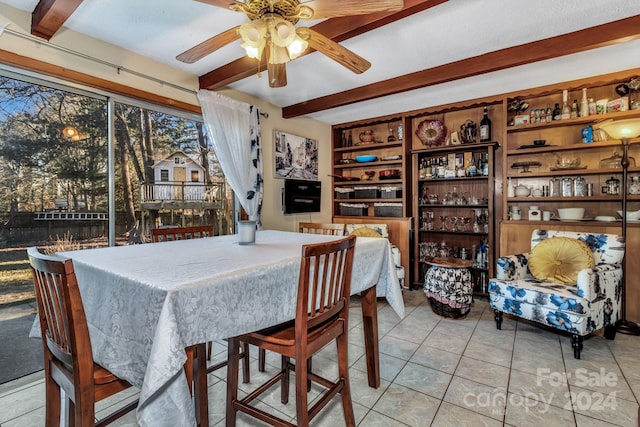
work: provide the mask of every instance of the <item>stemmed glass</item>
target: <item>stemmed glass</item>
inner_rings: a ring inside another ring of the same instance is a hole
[[[448,216],[446,215],[439,215],[439,218],[441,222],[441,226],[440,231],[447,231],[446,228],[446,223],[448,219]]]
[[[451,225],[451,231],[458,231],[457,226],[457,224],[459,217],[455,216],[452,216],[448,219],[450,219]]]
[[[460,231],[467,231],[468,229],[468,225],[470,222],[471,217],[461,217],[460,220],[462,224]]]

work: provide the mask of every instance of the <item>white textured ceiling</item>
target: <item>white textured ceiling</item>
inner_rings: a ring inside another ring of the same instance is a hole
[[[554,36],[640,14],[640,0],[449,0],[448,2],[340,43],[373,63],[371,69],[358,76],[316,51],[287,64],[288,85],[283,88],[269,88],[266,79],[253,76],[232,84],[232,88],[263,99],[281,107],[292,105],[323,96],[492,51]],[[85,0],[64,26],[196,75],[202,75],[243,55],[239,40],[193,64],[185,64],[175,60],[175,56],[202,41],[246,20],[245,15],[191,0]],[[622,44],[425,88],[312,114],[310,116],[330,124],[341,123],[368,117],[390,114],[451,102],[640,66],[640,40]],[[35,8],[38,0],[0,0],[0,7],[4,4],[30,12]],[[301,22],[297,25],[311,26],[314,22]]]

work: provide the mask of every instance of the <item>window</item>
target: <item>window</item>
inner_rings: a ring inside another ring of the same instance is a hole
[[[191,173],[191,182],[199,182],[199,171],[197,170],[192,170]]]
[[[181,162],[181,161],[180,157],[177,157],[177,155],[174,159],[174,163],[176,164],[180,164]]]
[[[161,169],[160,172],[160,181],[167,182],[169,181],[169,173],[168,169]]]

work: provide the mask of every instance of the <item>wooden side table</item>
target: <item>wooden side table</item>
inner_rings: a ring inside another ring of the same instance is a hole
[[[425,279],[424,290],[430,302],[433,311],[441,316],[451,318],[460,318],[464,316],[469,312],[473,296],[473,288],[471,272],[469,270],[472,264],[472,261],[456,258],[448,257],[446,258],[434,258],[427,263],[431,266],[427,272]]]

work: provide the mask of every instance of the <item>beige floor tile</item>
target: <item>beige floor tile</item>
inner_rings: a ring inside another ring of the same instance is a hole
[[[638,405],[637,401],[629,401],[621,398],[614,392],[609,393],[590,390],[574,386],[570,386],[573,410],[577,413],[607,422],[614,422],[619,425],[627,427],[637,427],[638,423]]]
[[[465,378],[493,387],[506,389],[509,381],[509,369],[495,364],[481,361],[463,356],[455,372],[455,375],[461,377]]]
[[[410,360],[411,362],[432,368],[451,374],[453,374],[460,361],[461,355],[433,347],[432,346],[424,344],[418,348]]]
[[[444,401],[464,408],[470,411],[475,412],[500,421],[504,419],[507,396],[507,389],[493,387],[464,378],[454,376],[444,397]]]
[[[502,422],[497,420],[449,403],[443,402],[438,411],[431,427],[502,427]]]
[[[509,393],[556,406],[562,408],[571,402],[568,383],[562,375],[557,373],[543,372],[539,375],[513,370],[511,373],[509,384]]]
[[[506,413],[505,422],[511,425],[518,427],[546,426],[563,427],[575,427],[575,421],[573,411],[560,408],[550,405],[545,405],[538,401],[509,393]]]
[[[408,363],[398,375],[394,381],[395,384],[398,384],[427,395],[434,397],[438,399],[442,399],[453,376],[438,370],[412,363]]]
[[[367,414],[359,426],[374,427],[406,427],[406,424],[393,419],[386,416],[375,411],[371,410]]]
[[[418,348],[420,344],[413,342],[404,340],[387,334],[386,336],[379,340],[379,351],[382,353],[408,361]]]
[[[391,384],[386,390],[380,399],[372,409],[410,426],[421,427],[430,426],[441,401],[434,398],[402,386],[395,384]]]

